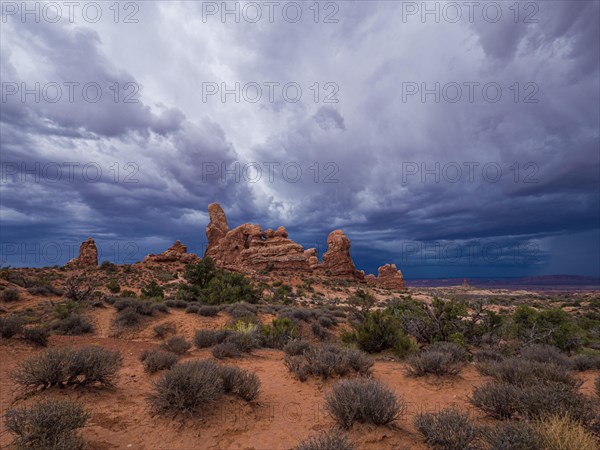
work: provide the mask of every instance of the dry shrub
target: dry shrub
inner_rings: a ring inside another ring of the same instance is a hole
[[[523,386],[554,383],[567,385],[576,388],[581,385],[581,381],[572,374],[566,367],[557,365],[533,361],[529,361],[518,358],[511,358],[498,362],[479,363],[476,368],[484,375],[490,376],[501,382],[505,382],[517,386]]]
[[[42,347],[46,347],[49,337],[49,333],[45,328],[39,327],[33,328],[25,328],[23,331],[23,335],[24,339],[34,344]]]
[[[158,350],[152,351],[146,351],[142,353],[141,358],[143,362],[144,367],[144,371],[148,373],[154,373],[161,370],[169,369],[176,363],[179,358],[177,354],[168,351]]]
[[[218,365],[209,360],[185,362],[176,365],[156,382],[154,391],[149,397],[150,405],[153,412],[158,414],[179,413],[196,414],[223,395],[223,383]]]
[[[232,393],[247,401],[251,401],[258,397],[260,390],[260,381],[257,375],[235,366],[221,366],[221,375],[223,382],[223,388],[226,393]]]
[[[414,421],[415,428],[425,437],[425,441],[435,448],[440,448],[446,450],[462,450],[472,448],[472,444],[476,437],[476,429],[469,419],[467,414],[461,412],[457,409],[450,407],[444,409],[438,413],[421,413],[416,415]]]
[[[218,344],[213,347],[211,352],[214,357],[219,359],[230,358],[236,358],[241,356],[242,352],[238,346],[233,343],[229,342],[223,342]]]
[[[16,315],[12,315],[7,317],[0,317],[0,337],[8,339],[16,335],[21,333],[23,329],[23,322],[22,318]]]
[[[52,327],[53,331],[58,334],[71,336],[76,335],[80,335],[92,333],[94,330],[93,325],[90,319],[84,316],[77,314],[70,314],[69,316],[56,322]]]
[[[595,437],[590,433],[579,423],[566,416],[555,415],[541,419],[536,425],[536,429],[540,437],[541,447],[546,450],[598,450],[598,443]]]
[[[325,397],[326,408],[339,425],[345,428],[350,428],[354,422],[369,423],[376,425],[386,425],[396,420],[406,408],[405,401],[397,399],[394,393],[380,382],[369,379],[354,379],[350,380],[342,380],[336,383],[329,394]]]
[[[26,407],[10,408],[5,415],[5,425],[8,431],[16,435],[14,442],[17,448],[28,448],[54,450],[80,450],[85,446],[82,438],[76,431],[84,426],[89,417],[81,405],[67,400],[49,400]]]
[[[299,443],[295,450],[352,450],[356,449],[356,446],[348,440],[348,436],[344,433],[342,433],[337,430],[333,430],[326,432],[324,431],[315,436],[312,436]]]
[[[454,355],[450,352],[434,350],[427,350],[418,354],[410,356],[407,360],[406,372],[409,376],[418,377],[427,375],[444,376],[455,376],[459,374],[464,365],[464,361],[457,361]]]
[[[175,336],[168,339],[164,342],[162,344],[163,349],[169,352],[174,353],[178,355],[183,355],[191,348],[191,344],[185,340],[182,336]]]
[[[283,351],[288,355],[293,356],[297,356],[301,355],[311,347],[310,343],[301,339],[296,339],[289,342],[283,347]]]
[[[199,348],[204,348],[213,346],[224,342],[227,337],[232,333],[230,330],[221,329],[219,330],[198,330],[195,335],[194,340],[194,344]]]
[[[156,337],[163,339],[168,336],[173,334],[176,333],[177,329],[176,324],[172,322],[168,322],[161,324],[154,327],[153,329]]]
[[[100,347],[85,347],[75,350],[63,347],[49,349],[37,356],[20,363],[13,375],[14,380],[26,388],[33,389],[40,387],[48,388],[52,386],[68,384],[87,385],[97,383],[106,387],[111,387],[117,372],[122,364],[122,358],[120,354]]]
[[[294,373],[300,381],[305,381],[308,375],[311,375],[325,379],[335,376],[344,376],[350,372],[354,372],[365,376],[369,375],[374,362],[363,352],[358,350],[341,347],[334,344],[316,345],[309,345],[305,349],[303,344],[292,344],[287,353],[284,359],[284,363],[290,372]],[[288,352],[301,352],[297,355],[291,355]]]
[[[540,438],[532,423],[525,421],[506,421],[482,428],[480,432],[483,441],[489,445],[490,450],[543,450],[540,443]]]

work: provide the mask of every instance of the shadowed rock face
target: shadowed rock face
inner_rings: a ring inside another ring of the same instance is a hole
[[[95,243],[94,239],[90,237],[80,245],[79,253],[78,257],[74,258],[65,265],[68,267],[73,268],[94,267],[98,267],[98,252]]]
[[[322,267],[333,276],[343,278],[352,278],[360,281],[364,280],[364,273],[358,271],[355,266],[350,255],[350,240],[342,230],[335,230],[328,235],[328,250],[324,253],[323,258]]]
[[[396,268],[395,264],[387,264],[378,268],[378,276],[368,275],[365,279],[369,285],[390,289],[405,289],[405,283],[401,271]]]

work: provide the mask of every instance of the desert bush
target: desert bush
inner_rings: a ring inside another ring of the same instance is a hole
[[[600,398],[600,376],[598,376],[595,381],[595,389],[596,393]]]
[[[498,362],[503,361],[504,357],[501,352],[497,349],[493,349],[481,349],[474,354],[474,361],[479,363],[484,362],[488,362],[493,361]]]
[[[257,314],[257,308],[256,306],[246,302],[238,302],[240,303],[235,303],[225,308],[225,310],[234,320],[238,321],[242,321],[250,323],[258,323],[259,321]]]
[[[360,349],[370,353],[380,352],[387,349],[392,349],[398,356],[406,356],[416,350],[416,345],[404,332],[402,328],[402,324],[399,319],[384,311],[368,311],[363,314],[357,322],[352,322],[355,331],[350,335],[346,335],[345,340],[356,342]]]
[[[444,409],[437,413],[420,413],[415,416],[414,422],[415,428],[425,437],[425,442],[434,447],[446,450],[462,450],[471,448],[476,436],[476,429],[469,419],[468,415],[461,412],[457,409],[450,407]]]
[[[194,264],[188,264],[183,277],[192,285],[202,289],[206,288],[211,280],[217,273],[216,265],[210,257],[207,257]]]
[[[0,317],[0,337],[8,339],[16,335],[21,333],[23,330],[23,319],[19,316],[15,315],[11,315],[6,317]]]
[[[445,351],[427,350],[418,354],[410,356],[407,360],[407,364],[406,371],[409,376],[418,377],[427,375],[444,376],[454,376],[458,375],[464,366],[464,362],[455,360],[455,355]]]
[[[126,298],[133,298],[137,297],[136,293],[134,291],[128,290],[123,290],[120,294],[121,297]]]
[[[468,356],[467,352],[464,347],[455,343],[449,342],[435,342],[426,349],[429,351],[436,351],[446,353],[450,355],[453,362],[458,363],[463,363],[468,360]]]
[[[483,375],[491,376],[499,381],[508,383],[518,386],[536,385],[542,383],[556,383],[563,384],[574,387],[579,387],[581,383],[579,379],[573,376],[571,372],[563,366],[532,361],[527,361],[520,358],[511,358],[498,362],[479,363],[476,367]]]
[[[235,344],[231,342],[223,342],[216,345],[212,348],[211,352],[214,357],[219,359],[230,358],[236,358],[242,356],[242,350]]]
[[[94,329],[93,325],[90,319],[84,316],[73,313],[65,318],[58,321],[51,326],[52,331],[57,334],[70,336],[88,334],[92,333]]]
[[[198,313],[198,314],[202,316],[211,317],[215,316],[219,313],[220,309],[218,306],[214,305],[204,305],[199,308]]]
[[[188,302],[183,300],[178,300],[170,299],[165,301],[165,303],[168,307],[173,308],[184,309],[188,307]]]
[[[574,370],[579,371],[583,371],[595,369],[600,369],[600,356],[596,355],[581,354],[573,356],[570,360],[570,367]]]
[[[122,363],[122,358],[120,354],[100,347],[83,347],[76,350],[68,348],[52,348],[33,358],[24,361],[19,364],[16,370],[12,375],[14,380],[26,388],[36,388],[40,386],[47,388],[57,385],[70,384],[87,385],[98,383],[106,387],[111,387],[116,374]]]
[[[203,303],[215,305],[225,303],[234,303],[238,302],[257,303],[260,297],[259,294],[253,287],[249,279],[238,273],[221,271],[217,271],[214,277],[210,279],[205,288],[199,290],[199,298]]]
[[[349,441],[347,435],[336,430],[326,432],[322,432],[315,436],[312,436],[300,442],[296,448],[296,450],[352,450],[357,449],[355,445]]]
[[[127,306],[127,308],[119,312],[114,319],[117,326],[126,328],[135,326],[140,324],[144,317],[133,308]]]
[[[323,327],[318,323],[313,323],[311,326],[311,330],[314,336],[321,341],[327,340],[330,336],[330,333]]]
[[[232,393],[247,401],[251,401],[257,398],[260,391],[260,381],[257,375],[235,366],[221,366],[221,375],[223,382],[223,388],[225,393]]]
[[[533,361],[543,363],[549,363],[567,368],[571,368],[571,364],[569,358],[557,348],[546,344],[532,344],[522,349],[520,355],[521,358],[527,361]]]
[[[290,372],[291,372],[301,381],[306,381],[308,374],[326,379],[336,375],[343,376],[353,371],[361,375],[369,375],[373,362],[362,352],[358,350],[345,348],[333,344],[319,345],[309,345],[305,349],[302,344],[297,348],[288,349],[297,355],[287,353],[284,358],[284,363]]]
[[[153,280],[145,286],[141,288],[141,293],[142,297],[149,298],[154,298],[158,297],[160,298],[164,298],[164,292],[163,287],[159,286],[157,282]]]
[[[152,314],[157,313],[155,312],[165,313],[169,313],[169,309],[167,305],[165,303],[155,302],[157,303],[153,303],[151,308]]]
[[[337,323],[337,322],[333,316],[329,315],[325,315],[320,317],[319,317],[318,321],[321,326],[326,328],[330,328],[334,327]]]
[[[82,438],[76,431],[85,425],[89,417],[81,405],[67,400],[47,400],[28,407],[18,407],[9,409],[5,415],[5,427],[16,436],[14,442],[17,448],[29,448],[53,450],[79,450],[83,448],[84,442]]]
[[[20,295],[18,290],[9,288],[4,290],[0,293],[0,299],[3,301],[8,302],[12,302],[19,301],[20,299]]]
[[[559,383],[519,386],[503,382],[490,382],[475,388],[470,399],[471,403],[494,418],[507,419],[516,416],[523,418],[535,419],[552,414],[568,414],[574,419],[587,424],[593,417],[593,406],[590,400],[578,391],[575,387]]]
[[[24,339],[36,345],[44,347],[46,346],[49,338],[49,334],[46,328],[39,327],[33,328],[25,328],[23,331],[23,335]]]
[[[367,423],[378,425],[386,425],[394,421],[406,408],[404,401],[399,401],[393,392],[379,382],[371,379],[354,379],[350,380],[342,380],[336,383],[329,394],[325,397],[326,408],[339,425],[345,428],[350,428],[354,422]]]
[[[76,383],[82,385],[89,385],[98,383],[106,387],[112,387],[118,371],[122,365],[122,357],[118,351],[111,351],[102,347],[90,346],[88,347],[82,347],[72,352],[71,358],[67,367],[69,379],[66,381],[69,383]]]
[[[227,344],[232,344],[236,346],[242,352],[246,353],[250,352],[255,348],[259,347],[260,342],[255,332],[251,330],[252,331],[247,332],[243,332],[235,331],[227,336],[224,342]]]
[[[542,418],[536,425],[537,432],[540,438],[541,448],[548,450],[598,450],[598,442],[594,435],[589,432],[579,423],[563,415],[555,415]]]
[[[175,324],[171,322],[167,322],[162,324],[161,324],[154,327],[153,329],[156,337],[163,339],[167,336],[171,334],[174,334],[177,330],[176,324]]]
[[[298,334],[297,328],[289,318],[276,318],[272,320],[271,326],[263,325],[261,331],[261,337],[262,343],[265,347],[281,349],[292,339]]]
[[[194,344],[199,348],[204,348],[213,346],[222,343],[233,331],[224,329],[214,330],[206,330],[197,330],[195,334],[194,340]]]
[[[198,314],[199,310],[200,310],[200,306],[196,305],[190,305],[185,309],[185,313],[192,314]]]
[[[167,351],[174,353],[178,355],[183,355],[191,348],[191,344],[185,340],[182,336],[173,336],[162,343],[162,347]]]
[[[490,450],[542,450],[539,436],[535,429],[530,422],[524,421],[507,421],[484,427],[480,430],[480,434],[483,441],[489,446]]]
[[[292,356],[296,356],[301,355],[311,347],[310,343],[301,339],[296,339],[291,341],[290,341],[283,347],[283,351],[288,355]]]
[[[180,413],[195,414],[207,409],[207,405],[219,399],[224,391],[220,367],[212,361],[203,360],[180,363],[174,366],[157,381],[154,387],[154,392],[150,394],[149,400],[152,411],[157,414]]]
[[[111,279],[107,284],[107,288],[110,292],[114,294],[118,293],[121,289],[119,284],[117,280],[115,279]]]
[[[81,303],[87,301],[91,295],[93,290],[93,286],[86,284],[86,280],[72,276],[65,281],[65,289],[64,294],[66,298],[73,301],[77,303]]]
[[[155,350],[153,351],[149,351],[142,353],[141,359],[143,363],[144,367],[144,371],[148,373],[154,373],[161,370],[169,369],[176,363],[178,359],[178,355],[169,351]]]

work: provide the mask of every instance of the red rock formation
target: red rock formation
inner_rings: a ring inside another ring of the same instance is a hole
[[[213,247],[226,235],[229,230],[229,228],[224,211],[218,203],[213,203],[208,206],[210,221],[206,228],[206,234],[208,241],[206,252],[210,252]]]
[[[311,270],[315,270],[320,269],[321,265],[320,260],[319,262],[317,250],[316,248],[311,248],[304,251],[304,255],[305,255],[308,261],[309,266]]]
[[[66,267],[73,268],[94,267],[98,267],[98,252],[95,243],[94,239],[90,237],[80,245],[79,253],[78,257],[74,258],[66,264]]]
[[[187,263],[192,262],[198,260],[198,257],[194,254],[187,252],[187,246],[183,244],[178,240],[177,240],[174,245],[162,253],[157,255],[151,254],[146,256],[144,259],[145,262],[153,261],[156,262],[177,262]]]
[[[268,267],[274,270],[295,271],[310,271],[308,259],[304,254],[304,250],[301,245],[287,239],[288,233],[284,227],[280,227],[275,231],[268,229],[263,232],[259,225],[251,224],[243,224],[229,231],[225,216],[219,204],[214,203],[209,206],[209,213],[211,221],[206,229],[208,243],[205,256],[213,259],[218,266],[239,270],[250,269],[260,270]]]
[[[378,276],[368,275],[364,278],[370,286],[399,290],[405,289],[405,283],[401,272],[396,268],[395,264],[387,264],[378,268]]]
[[[328,235],[328,248],[323,257],[322,267],[330,274],[335,277],[355,279],[360,281],[364,281],[364,274],[358,271],[355,266],[350,255],[350,241],[342,230],[335,230]]]

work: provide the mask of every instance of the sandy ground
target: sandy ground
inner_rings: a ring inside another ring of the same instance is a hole
[[[323,381],[311,379],[303,383],[291,377],[283,363],[283,351],[262,349],[247,356],[226,362],[256,372],[262,383],[261,392],[256,402],[249,403],[227,396],[218,403],[207,405],[200,418],[182,420],[151,416],[148,410],[146,396],[162,373],[150,375],[144,373],[139,357],[143,350],[156,348],[161,342],[153,336],[152,327],[166,321],[176,323],[179,333],[190,339],[196,329],[221,327],[228,317],[206,318],[176,310],[160,319],[149,321],[145,327],[130,336],[111,337],[111,321],[114,314],[114,308],[101,308],[93,311],[97,334],[93,336],[51,336],[49,346],[68,346],[98,345],[121,352],[125,360],[113,390],[82,388],[53,388],[24,400],[17,400],[18,394],[9,374],[19,362],[43,351],[23,342],[14,340],[0,340],[0,407],[2,414],[12,405],[21,405],[47,398],[65,397],[82,402],[92,415],[82,433],[90,449],[128,448],[133,449],[290,449],[307,436],[335,426],[324,407],[324,396],[336,380]],[[405,377],[402,363],[391,361],[376,361],[372,377],[385,383],[407,402],[407,411],[392,427],[355,425],[348,435],[362,449],[427,449],[411,424],[414,416],[419,411],[435,411],[453,403],[479,421],[488,421],[469,405],[467,398],[474,387],[485,381],[472,366],[467,366],[459,377],[452,379],[416,379]],[[182,360],[210,358],[210,349],[193,349]],[[581,373],[585,381],[582,390],[591,396],[595,373]],[[0,448],[10,448],[11,437],[1,420]]]

